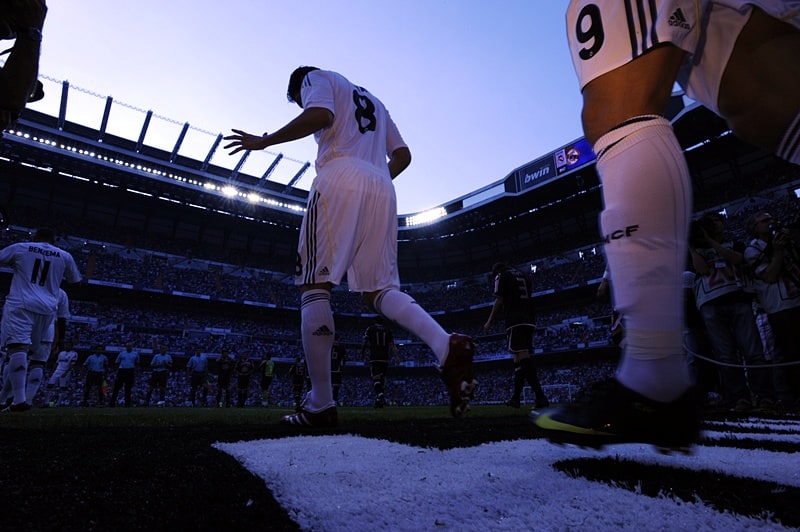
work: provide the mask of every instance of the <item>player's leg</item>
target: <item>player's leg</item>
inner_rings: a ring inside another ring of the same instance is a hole
[[[682,276],[687,252],[686,241],[691,210],[691,182],[684,156],[669,122],[662,117],[685,54],[680,48],[667,44],[655,48],[633,60],[588,82],[583,90],[584,108],[582,116],[585,132],[598,157],[596,167],[603,184],[604,209],[601,222],[614,300],[619,310],[626,318],[627,344],[614,382],[608,390],[601,390],[606,398],[570,407],[544,409],[545,415],[535,417],[533,422],[550,434],[562,436],[571,441],[581,440],[590,445],[616,441],[648,441],[665,444],[687,444],[696,438],[695,422],[687,418],[684,431],[664,431],[658,424],[682,423],[681,418],[693,415],[688,392],[691,382],[682,344],[683,319]],[[649,419],[647,427],[641,427],[641,419],[634,419],[635,403],[654,402],[654,408],[668,411],[663,420]]]
[[[12,403],[8,408],[13,410],[24,408],[20,405],[27,405],[26,388],[26,384],[28,365],[28,344],[12,343],[6,346],[7,354],[7,363],[4,372],[4,378],[11,391]]]
[[[62,405],[68,400],[69,394],[69,390],[70,370],[61,375],[58,384],[57,400],[57,404]]]
[[[32,405],[34,399],[40,388],[41,384],[44,379],[44,368],[50,356],[52,348],[52,331],[49,330],[46,338],[40,341],[37,346],[32,348],[29,359],[29,369],[26,384],[26,396],[28,404]]]
[[[520,408],[521,402],[521,396],[524,386],[524,377],[521,364],[515,357],[513,368],[513,390],[511,399],[505,404],[514,408]]]
[[[606,240],[605,249],[617,308],[625,317],[626,349],[616,377],[623,385],[651,399],[668,402],[680,397],[691,384],[682,346],[683,316],[682,277],[687,249],[686,238],[691,210],[691,182],[685,159],[669,122],[659,115],[663,113],[684,55],[683,51],[670,45],[665,45],[589,83],[584,90],[584,126],[587,132],[607,131],[593,144],[598,157],[597,168],[603,183],[604,209],[601,218],[601,229]],[[602,111],[608,109],[613,121]],[[636,85],[628,82],[636,78]]]
[[[540,382],[534,361],[530,356],[520,361],[522,366],[522,372],[535,395],[535,407],[540,408],[549,406],[549,402]]]
[[[385,372],[388,366],[388,363],[385,364],[381,361],[376,360],[371,362],[371,368],[373,388],[375,399],[374,406],[377,408],[383,408],[385,405]]]
[[[348,279],[351,289],[362,292],[366,303],[381,314],[417,336],[431,348],[438,360],[442,378],[448,390],[451,413],[455,416],[461,415],[467,409],[477,384],[474,378],[472,365],[475,349],[472,339],[464,335],[446,332],[412,297],[400,290],[399,273],[397,269],[397,215],[395,191],[391,182],[387,180],[373,180],[368,209],[362,209],[362,215],[357,221],[360,246],[358,255],[354,256],[352,266],[348,272]]]
[[[355,194],[350,195],[347,190],[339,190],[331,185],[331,179],[341,177],[346,181],[353,175],[346,168],[327,168],[326,173],[318,177],[314,188],[310,191],[308,207],[301,224],[297,255],[296,283],[301,289],[301,335],[311,387],[305,400],[300,403],[299,409],[312,414],[317,414],[335,407],[332,390],[330,353],[334,342],[335,328],[330,300],[332,289],[344,276],[350,263],[354,246],[352,235],[353,216],[357,216],[357,206],[348,202],[355,199]],[[303,411],[295,415],[285,417],[283,422],[297,424]]]
[[[311,389],[303,403],[303,408],[312,413],[317,413],[335,406],[330,373],[331,364],[330,354],[334,341],[335,326],[330,301],[330,291],[332,287],[326,284],[302,286],[301,305],[301,333],[311,385]]]
[[[7,409],[11,411],[19,411],[27,409],[26,394],[26,385],[28,366],[28,351],[33,343],[39,344],[42,333],[37,332],[38,323],[35,315],[20,308],[16,308],[7,304],[3,308],[2,320],[0,324],[0,345],[4,346],[6,353],[6,366],[4,370],[4,388],[9,387],[12,398],[12,403]]]

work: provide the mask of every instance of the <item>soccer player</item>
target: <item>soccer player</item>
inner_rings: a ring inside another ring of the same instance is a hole
[[[58,307],[60,284],[65,279],[72,284],[81,281],[81,276],[71,254],[55,246],[55,234],[51,229],[41,228],[34,233],[33,242],[22,242],[9,245],[0,251],[0,264],[11,266],[13,271],[10,289],[6,299],[0,324],[0,344],[7,352],[8,373],[13,399],[12,404],[5,410],[12,411],[24,411],[31,408],[27,401],[26,386],[28,363],[28,349],[37,347],[55,318]]]
[[[361,358],[365,359],[365,354],[369,349],[369,359],[370,371],[375,397],[374,408],[384,408],[386,404],[385,393],[385,381],[391,356],[397,364],[399,360],[392,332],[382,317],[378,316],[375,321],[365,330],[361,350]]]
[[[535,408],[539,409],[550,405],[540,383],[534,362],[532,358],[535,329],[530,279],[521,272],[508,266],[503,262],[494,263],[492,271],[494,303],[483,329],[487,332],[500,313],[503,312],[506,331],[507,347],[514,360],[514,387],[512,397],[506,404],[514,408],[521,408],[521,396],[526,380],[535,394]]]
[[[615,304],[625,319],[626,346],[612,385],[596,389],[585,402],[551,408],[531,417],[535,425],[551,439],[597,446],[619,442],[643,442],[665,447],[689,447],[699,437],[699,419],[682,340],[683,319],[682,274],[687,254],[687,235],[692,206],[692,186],[687,164],[669,121],[663,116],[676,79],[688,95],[726,119],[733,130],[743,140],[774,151],[789,162],[800,163],[800,66],[800,2],[793,0],[654,0],[648,3],[611,0],[571,0],[567,12],[568,41],[583,96],[582,127],[597,156],[597,170],[603,182],[604,207],[601,223]]]
[[[254,135],[236,129],[226,139],[232,155],[244,150],[258,150],[313,135],[318,144],[317,175],[310,190],[307,209],[301,225],[295,281],[301,291],[301,335],[313,386],[299,412],[284,418],[284,423],[322,427],[336,426],[338,419],[331,383],[330,356],[335,330],[330,300],[331,289],[347,274],[349,289],[362,293],[367,303],[379,313],[410,331],[423,340],[436,355],[448,393],[451,413],[457,417],[466,410],[475,388],[472,364],[475,346],[471,338],[460,334],[449,334],[407,294],[401,291],[397,266],[397,207],[393,181],[411,162],[411,153],[385,106],[376,96],[337,73],[308,66],[297,68],[290,76],[287,93],[289,101],[297,103],[304,111],[272,134]]]
[[[73,342],[67,342],[62,350],[57,354],[56,366],[47,383],[47,388],[56,392],[55,401],[51,395],[50,406],[58,406],[64,404],[69,390],[69,382],[72,371],[78,360],[78,354],[73,348]]]
[[[230,395],[231,381],[231,377],[237,360],[231,356],[228,349],[223,348],[217,362],[217,373],[218,377],[217,382],[216,402],[218,407],[230,407],[232,403]]]
[[[235,370],[237,377],[237,406],[241,408],[245,407],[248,398],[250,385],[250,379],[256,368],[255,364],[249,357],[247,353],[242,353],[236,362]]]
[[[293,404],[295,409],[298,413],[302,411],[302,395],[304,387],[308,378],[308,371],[305,359],[298,355],[295,360],[295,362],[290,368],[288,373],[291,379],[292,392],[293,398]]]
[[[63,343],[66,331],[66,321],[70,318],[68,297],[64,289],[59,289],[57,312],[54,320],[48,328],[38,346],[32,346],[29,355],[28,372],[26,384],[26,398],[29,405],[33,405],[33,400],[37,394],[44,376],[44,369],[54,349],[54,345],[60,347]],[[11,385],[9,375],[5,370],[8,366],[3,370],[3,385],[0,394],[0,404],[5,403],[11,394]]]
[[[262,406],[267,407],[269,404],[269,393],[274,374],[274,368],[275,364],[272,358],[272,354],[267,352],[258,367],[258,371],[261,376],[260,382],[260,386],[262,394]]]
[[[342,371],[347,362],[347,352],[345,347],[339,340],[337,334],[330,352],[331,360],[331,379],[333,400],[339,405],[339,398],[342,382]]]

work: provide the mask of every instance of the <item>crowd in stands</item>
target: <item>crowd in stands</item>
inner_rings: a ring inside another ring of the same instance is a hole
[[[136,246],[114,240],[117,232],[77,222],[61,233],[58,244],[73,253],[86,279],[119,285],[131,290],[132,298],[117,305],[72,299],[69,336],[83,356],[95,345],[104,345],[110,354],[129,342],[140,351],[153,352],[164,344],[175,357],[183,358],[196,349],[214,356],[224,347],[259,358],[266,353],[288,362],[303,354],[299,339],[298,291],[289,277],[269,271],[232,264],[237,258],[201,250],[197,245],[137,235]],[[476,277],[402,286],[427,310],[440,314],[443,326],[474,336],[478,343],[477,360],[499,360],[507,355],[503,329],[497,326],[484,335],[482,328],[493,299],[488,273]],[[538,353],[612,344],[609,323],[612,309],[608,302],[572,302],[565,297],[563,307],[538,310],[536,349]],[[535,294],[595,283],[602,277],[605,266],[601,248],[592,246],[554,256],[518,262],[517,267],[531,270]],[[254,312],[223,313],[193,309],[168,311],[137,302],[136,290],[203,295],[208,301],[256,302],[292,312],[272,312],[268,319]],[[746,221],[752,213],[767,209],[779,220],[798,216],[797,197],[783,193],[766,192],[724,205],[730,238],[747,241]],[[335,313],[353,318],[337,321],[337,335],[354,357],[371,314],[358,296],[342,287],[334,290],[332,301]],[[437,404],[443,400],[440,382],[433,374],[429,381],[416,376],[413,385],[397,385],[395,404]],[[13,213],[14,226],[0,233],[0,248],[27,238],[46,216],[32,209]],[[414,338],[404,338],[402,331],[398,335],[403,366],[431,366],[435,359],[428,348]],[[341,391],[345,402],[370,404],[370,381],[355,377]],[[487,374],[484,401],[503,401],[510,385],[505,375]],[[175,372],[171,385],[172,404],[179,404],[186,388],[182,372]],[[291,398],[290,385],[280,374],[273,385],[276,397]],[[541,376],[543,384],[558,384],[558,374]],[[570,382],[583,382],[575,379],[575,367],[569,375]],[[108,244],[84,246],[86,240]],[[227,265],[215,264],[216,259],[229,261]],[[478,308],[486,312],[466,312]]]

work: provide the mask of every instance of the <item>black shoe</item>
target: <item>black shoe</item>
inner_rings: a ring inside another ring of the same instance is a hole
[[[513,400],[513,399],[506,402],[505,405],[514,408],[518,409],[522,406],[519,400]]]
[[[380,409],[384,408],[386,404],[384,396],[384,394],[379,394],[375,401],[374,406],[376,408]]]
[[[541,409],[549,407],[550,405],[549,401],[547,399],[543,399],[541,400],[537,400],[534,405],[534,409],[538,410]]]
[[[2,412],[22,412],[30,410],[31,406],[27,403],[23,402],[22,403],[12,404],[3,409]]]
[[[676,450],[687,451],[700,437],[699,409],[695,391],[691,389],[674,401],[667,403],[658,402],[647,398],[625,387],[613,379],[594,385],[582,399],[575,403],[546,408],[531,412],[530,417],[538,433],[557,443],[570,443],[593,448],[601,448],[605,445],[621,443],[645,443],[654,445],[665,450]]]

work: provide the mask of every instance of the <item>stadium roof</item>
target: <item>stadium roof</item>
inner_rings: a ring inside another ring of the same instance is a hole
[[[179,137],[170,151],[145,144],[145,125],[136,140],[118,137],[104,132],[102,119],[95,130],[65,120],[26,109],[15,131],[0,138],[0,168],[2,201],[50,210],[119,230],[158,234],[265,257],[265,268],[293,270],[297,233],[308,192],[270,179],[270,169],[257,176],[211,164],[208,156],[201,160],[180,156]],[[602,206],[600,182],[594,167],[593,154],[581,138],[516,169],[493,184],[442,205],[439,210],[446,215],[432,223],[412,224],[406,216],[400,219],[400,269],[406,282],[442,278],[443,271],[455,278],[487,271],[496,260],[516,261],[544,257],[563,250],[599,244],[598,216]],[[749,164],[758,169],[769,163],[769,156],[737,140],[716,115],[676,94],[670,106],[676,133],[686,152],[695,184],[695,197],[702,200],[703,192],[746,174]]]

